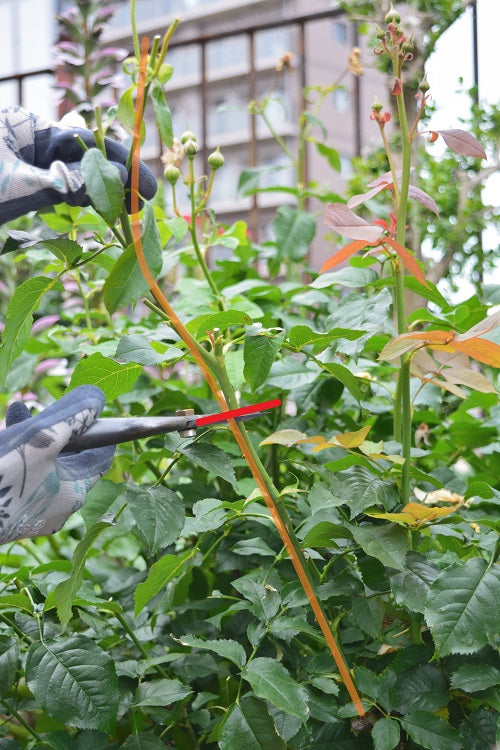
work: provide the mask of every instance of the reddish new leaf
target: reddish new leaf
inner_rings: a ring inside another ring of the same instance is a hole
[[[388,172],[384,173],[367,184],[367,187],[371,188],[374,187],[382,186],[382,188],[387,186],[393,184],[393,179],[392,174],[389,170]],[[396,179],[399,184],[402,174],[402,170],[396,170]]]
[[[459,129],[447,129],[443,130],[429,131],[434,137],[430,139],[434,141],[437,135],[441,135],[447,146],[455,152],[461,155],[481,158],[486,159],[486,154],[483,148],[476,138],[466,131]]]
[[[383,231],[381,227],[372,224],[354,214],[345,204],[337,203],[326,207],[324,214],[326,224],[337,232],[345,236],[355,240],[364,240],[368,243],[374,243],[379,239]]]
[[[346,260],[354,254],[368,245],[365,240],[355,240],[347,245],[328,259],[321,268],[320,273],[321,273],[335,267]]]
[[[385,238],[384,242],[394,249],[398,255],[407,270],[419,281],[427,287],[427,283],[425,277],[416,259],[409,250],[391,238]]]
[[[368,200],[384,190],[393,182],[389,183],[382,183],[371,189],[365,193],[352,196],[347,202],[347,206],[352,209],[364,203]]]
[[[439,211],[434,199],[422,190],[413,185],[409,185],[408,192],[409,197],[419,202],[432,212],[439,216]]]

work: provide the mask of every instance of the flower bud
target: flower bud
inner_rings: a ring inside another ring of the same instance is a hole
[[[401,51],[403,55],[413,52],[414,48],[414,45],[412,36],[411,36],[401,44]]]
[[[172,185],[175,185],[180,176],[180,171],[175,165],[170,165],[165,168],[164,175],[165,179]]]
[[[188,141],[192,141],[196,143],[197,137],[196,139],[196,135],[191,131],[187,130],[182,134],[180,139],[182,144],[184,144]]]
[[[372,105],[371,104],[371,108],[376,112],[381,112],[383,105],[375,95]]]
[[[184,142],[184,153],[189,159],[193,159],[196,154],[198,150],[198,146],[195,140],[189,139]]]
[[[385,38],[386,34],[386,32],[376,24],[375,29],[376,33],[376,37],[380,40],[382,40]]]
[[[208,164],[213,171],[215,171],[224,165],[224,158],[222,154],[218,148],[208,156]]]
[[[420,91],[424,94],[429,90],[430,86],[428,82],[426,74],[425,74],[423,78],[420,82],[418,87]]]
[[[391,3],[391,7],[385,17],[385,22],[388,24],[392,23],[397,25],[401,22],[401,17],[398,11],[396,11],[392,5]]]

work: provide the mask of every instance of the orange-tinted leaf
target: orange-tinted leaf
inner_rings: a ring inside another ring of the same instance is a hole
[[[350,256],[367,246],[366,240],[355,240],[347,245],[328,259],[321,268],[320,273],[328,270],[347,260]]]
[[[486,154],[483,148],[476,138],[466,131],[459,129],[446,129],[433,131],[442,137],[448,147],[460,155],[475,157],[486,159]]]
[[[432,348],[438,347],[447,351],[453,351],[454,333],[451,331],[422,331],[402,334],[386,344],[378,357],[387,361],[391,361],[401,356],[405,353],[416,349],[423,345]]]
[[[387,238],[383,241],[394,249],[400,258],[407,270],[419,281],[427,287],[427,284],[422,269],[413,255],[409,250],[391,238]]]
[[[452,343],[454,339],[454,335],[453,331],[433,330],[435,331],[426,331],[403,334],[397,338],[403,338],[418,339],[427,345],[431,344],[434,345],[448,345]]]
[[[355,240],[364,240],[368,243],[377,242],[383,232],[382,228],[372,224],[354,214],[346,205],[339,203],[328,205],[324,211],[325,223],[337,232],[345,236]]]
[[[346,448],[356,448],[360,446],[364,441],[367,435],[371,428],[370,424],[366,426],[357,431],[353,432],[346,433],[335,436],[336,441],[341,445]]]
[[[474,337],[469,339],[456,341],[452,343],[453,348],[466,354],[478,361],[496,368],[500,368],[500,346],[493,342],[480,338]]]

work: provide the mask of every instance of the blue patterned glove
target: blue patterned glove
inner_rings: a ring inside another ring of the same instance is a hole
[[[80,167],[83,151],[73,135],[78,134],[88,147],[95,147],[94,136],[89,130],[63,126],[47,122],[18,106],[0,110],[0,224],[23,215],[31,211],[64,202],[74,206],[90,205]],[[128,154],[127,149],[116,141],[105,138],[107,157],[118,169],[124,185],[130,188],[130,176],[125,166]],[[148,167],[141,162],[139,174],[139,192],[144,199],[149,200],[155,195],[157,187],[156,178]],[[130,212],[129,201],[127,207]]]
[[[76,388],[33,418],[25,404],[18,402],[9,405],[6,417],[6,429],[0,433],[0,544],[24,538],[51,534],[60,529],[70,515],[81,507],[88,492],[109,469],[114,455],[115,446],[64,454],[60,454],[72,438],[86,432],[96,420],[105,403],[104,395],[98,387],[84,385]]]

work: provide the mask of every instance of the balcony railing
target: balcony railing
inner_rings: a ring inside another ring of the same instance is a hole
[[[240,132],[232,142],[241,144],[240,154],[246,150],[246,167],[256,166],[258,159],[258,145],[264,137],[264,131],[242,104],[261,97],[263,71],[268,70],[273,77],[272,66],[294,41],[293,57],[294,75],[285,83],[289,87],[294,86],[295,109],[299,110],[304,103],[303,91],[306,84],[319,82],[308,80],[311,57],[318,59],[318,48],[312,49],[314,35],[308,31],[315,24],[326,23],[346,26],[347,36],[342,64],[346,61],[350,47],[358,44],[357,28],[346,21],[342,11],[337,9],[330,10],[255,24],[249,26],[172,40],[169,50],[174,67],[179,67],[171,83],[172,89],[169,98],[174,110],[174,122],[182,125],[182,130],[187,123],[182,104],[186,91],[191,92],[196,98],[192,120],[199,126],[198,136],[205,164],[209,152],[221,137],[221,143],[231,143],[231,131]],[[350,155],[359,154],[362,144],[360,118],[361,106],[360,78],[354,77],[348,81],[350,110],[348,136],[351,142],[345,145],[345,151]],[[41,75],[54,74],[52,70],[46,68],[0,77],[0,86],[10,82],[15,84],[17,104],[26,105],[25,96],[26,83]],[[259,196],[252,196],[249,220],[254,236],[258,233]],[[282,110],[270,113],[278,126],[284,126],[284,136],[293,133],[291,116],[286,123]],[[144,149],[144,156],[160,155],[160,144],[155,145],[150,142]],[[238,78],[238,98],[241,108],[231,107],[235,79]],[[225,80],[227,93],[218,107],[214,89],[223,89]],[[344,43],[333,32],[329,37],[333,46]],[[156,30],[151,17],[151,36]],[[306,177],[309,168],[306,152]],[[322,49],[321,60],[326,59]],[[155,0],[149,0],[152,8]],[[146,25],[143,18],[140,25]]]

